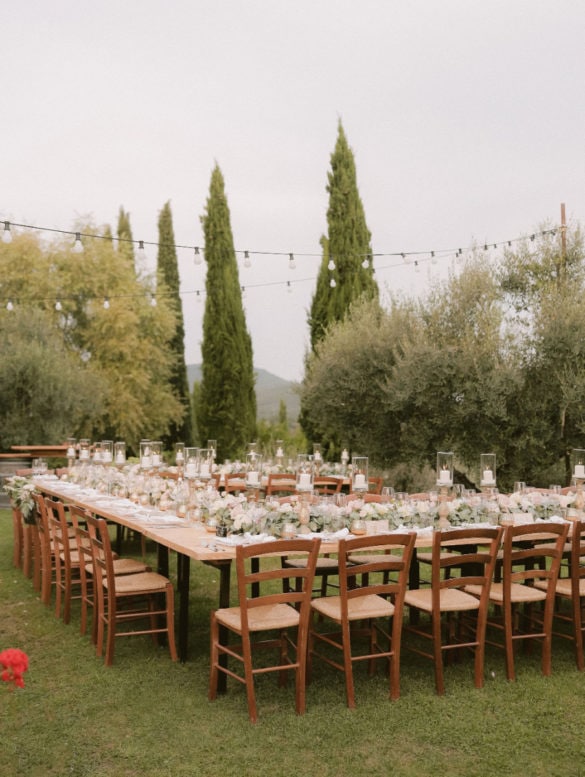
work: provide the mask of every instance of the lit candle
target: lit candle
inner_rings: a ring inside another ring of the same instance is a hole
[[[317,463],[318,462],[322,460],[321,453],[318,451],[316,451],[314,455],[314,459]]]
[[[125,460],[124,454],[120,451],[116,453],[115,460],[116,464],[122,464],[126,461]]]
[[[439,482],[444,485],[448,485],[451,484],[451,479],[450,470],[448,469],[443,469],[440,471],[440,475]]]
[[[205,462],[203,462],[200,466],[200,477],[204,478],[208,478],[210,475],[210,468],[209,463]]]
[[[80,460],[88,460],[90,454],[89,449],[85,448],[80,450],[80,457],[79,455]]]
[[[112,461],[112,454],[109,450],[107,451],[103,451],[102,454],[102,461],[106,463],[111,463]]]
[[[341,458],[342,462],[347,462],[349,458],[349,454],[347,449],[345,447],[342,452]]]
[[[176,453],[176,463],[178,464],[182,464],[184,461],[184,456],[181,450]]]
[[[283,455],[283,451],[282,447],[278,447],[276,453],[276,457],[278,458],[282,458],[284,454]]]
[[[75,451],[74,447],[68,447],[67,452],[67,458],[75,458]]]
[[[354,489],[364,489],[366,486],[365,474],[359,473],[355,475],[354,482]]]
[[[482,484],[485,485],[490,485],[494,483],[494,479],[492,471],[489,467],[483,471]]]
[[[152,466],[160,466],[161,460],[160,454],[156,453],[154,453],[151,458],[152,464]]]
[[[258,485],[259,481],[259,473],[256,471],[249,471],[248,474],[247,478],[247,482],[252,485]]]
[[[575,465],[574,472],[574,476],[578,478],[585,478],[585,466],[581,463],[579,463]]]

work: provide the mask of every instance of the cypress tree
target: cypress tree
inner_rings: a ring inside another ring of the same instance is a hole
[[[206,300],[203,324],[202,359],[202,375],[197,416],[199,435],[203,445],[207,439],[217,439],[219,458],[234,458],[242,453],[246,444],[255,438],[256,422],[256,401],[251,338],[247,330],[231,227],[230,216],[222,174],[217,164],[212,173],[206,211],[202,218],[205,244],[206,278]]]
[[[159,214],[158,228],[159,234],[159,244],[157,260],[157,271],[159,287],[164,289],[166,298],[176,317],[176,328],[173,336],[168,345],[173,355],[172,369],[169,381],[172,390],[183,406],[183,417],[170,425],[168,434],[162,440],[165,450],[171,449],[176,441],[181,441],[190,446],[193,438],[190,399],[184,344],[185,336],[183,312],[180,294],[180,282],[171,209],[168,201]]]
[[[124,211],[124,207],[120,206],[119,210],[117,230],[118,244],[118,250],[120,254],[127,258],[130,264],[134,266],[134,261],[135,257],[132,231],[130,221],[130,214]]]
[[[373,275],[371,240],[371,234],[367,226],[363,206],[358,190],[354,157],[340,120],[335,148],[331,156],[331,169],[328,175],[329,204],[327,214],[327,235],[322,237],[321,242],[323,254],[315,294],[312,301],[309,320],[312,347],[313,351],[331,322],[342,320],[353,302],[364,295],[370,298],[378,298],[378,287]],[[334,271],[327,268],[331,259],[335,265]],[[333,278],[335,286],[330,286]]]

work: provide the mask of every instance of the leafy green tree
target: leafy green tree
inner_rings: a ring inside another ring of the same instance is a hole
[[[5,311],[0,314],[0,337],[1,347],[0,370],[0,422],[1,434],[0,445],[5,451],[15,444],[54,444],[77,432],[88,429],[88,419],[100,411],[100,400],[103,395],[103,380],[79,356],[67,348],[50,311],[17,307],[11,312]]]
[[[93,407],[78,428],[69,428],[68,435],[125,440],[130,448],[135,450],[139,440],[144,437],[160,439],[171,423],[182,418],[183,408],[168,386],[172,359],[167,345],[174,331],[175,317],[164,299],[154,309],[151,304],[152,279],[138,277],[133,266],[120,260],[119,254],[111,240],[85,239],[83,254],[72,253],[70,240],[58,239],[50,244],[42,243],[36,235],[23,234],[15,237],[11,245],[0,245],[0,276],[2,280],[2,293],[13,300],[15,307],[33,314],[36,310],[45,311],[51,327],[80,370],[85,364],[93,379]],[[76,229],[88,234],[104,234],[90,225],[78,225]]]
[[[184,407],[183,418],[177,423],[171,423],[168,433],[162,437],[165,449],[171,449],[175,442],[182,441],[190,445],[193,437],[189,388],[185,355],[185,335],[182,305],[180,294],[180,282],[171,209],[168,201],[160,212],[158,225],[159,233],[158,264],[158,289],[166,299],[174,313],[176,324],[174,333],[169,343],[169,349],[173,357],[169,382],[174,393]]]
[[[371,235],[366,223],[365,213],[358,189],[355,162],[353,152],[349,146],[341,122],[339,122],[337,140],[331,159],[331,170],[328,174],[328,184],[329,202],[327,214],[327,235],[321,238],[323,253],[315,294],[312,301],[309,320],[312,350],[324,335],[331,322],[343,320],[353,302],[363,296],[377,299],[378,289],[374,276],[371,258]],[[328,266],[331,260],[336,268],[331,271]],[[334,288],[330,284],[332,279],[336,282]]]
[[[202,377],[197,417],[201,440],[216,439],[218,446],[218,458],[232,458],[242,453],[246,444],[255,438],[256,422],[256,402],[251,338],[247,330],[244,312],[223,175],[216,164],[212,173],[206,211],[202,219],[205,240],[206,280],[206,301],[203,324],[202,359]]]

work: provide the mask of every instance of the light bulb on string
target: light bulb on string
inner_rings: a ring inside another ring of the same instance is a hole
[[[246,268],[250,268],[251,266],[251,261],[248,250],[247,252],[246,250],[244,253],[244,267]]]
[[[57,312],[61,312],[62,310],[62,304],[60,300],[58,298],[55,304],[55,309]]]
[[[333,258],[330,258],[330,259],[328,263],[328,270],[330,271],[334,271],[336,268],[336,266]]]
[[[201,303],[202,302],[202,298],[199,290],[197,290],[196,293],[196,301],[197,303]]]
[[[329,284],[331,288],[335,288],[337,284],[335,278],[331,278]]]
[[[84,249],[83,245],[81,241],[81,235],[79,232],[75,233],[75,241],[72,249],[74,253],[83,253]]]
[[[200,252],[200,251],[199,247],[195,247],[194,250],[194,264],[197,265],[201,265],[203,258]]]
[[[5,244],[8,244],[12,242],[12,236],[10,228],[10,222],[5,220],[4,225],[4,229],[3,233],[2,240]]]
[[[243,286],[241,286],[241,292],[242,298],[244,298],[246,293],[246,288]]]
[[[108,297],[105,297],[103,303],[103,307],[106,311],[107,310],[110,308],[110,302]]]
[[[292,293],[292,286],[290,281],[287,281],[286,283],[287,287],[287,291],[289,294]]]
[[[368,256],[365,256],[361,264],[364,269],[368,269],[370,266],[370,260]]]
[[[437,263],[437,259],[435,255],[435,251],[431,251],[431,255],[430,253],[431,258],[431,262],[432,264],[436,264]]]
[[[414,261],[415,272],[420,272],[420,269],[419,264],[417,260]]]
[[[289,256],[289,269],[292,270],[296,269],[296,265],[293,253],[290,253]]]
[[[157,305],[157,300],[155,294],[151,294],[151,298],[150,303],[152,307],[156,307]]]
[[[144,245],[144,241],[140,240],[139,239],[138,256],[141,261],[146,262],[148,258]]]
[[[12,300],[8,300],[7,304],[6,305],[6,310],[9,311],[13,311],[14,307]]]

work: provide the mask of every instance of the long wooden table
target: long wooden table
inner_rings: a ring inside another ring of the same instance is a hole
[[[158,567],[161,574],[169,575],[169,551],[174,551],[177,555],[178,624],[177,633],[178,652],[181,661],[186,661],[188,651],[190,559],[213,566],[219,573],[219,588],[218,607],[230,606],[230,582],[232,562],[236,555],[236,546],[224,545],[214,535],[207,532],[202,524],[189,524],[168,514],[163,514],[151,509],[152,517],[146,521],[143,515],[148,509],[125,500],[107,496],[88,489],[76,488],[70,483],[48,478],[34,478],[38,490],[45,494],[85,509],[117,525],[119,537],[123,527],[140,533],[157,544],[158,552]],[[410,588],[417,588],[419,581],[418,563],[415,554],[410,571]],[[336,553],[338,549],[338,542],[329,540],[321,543],[321,554]],[[430,535],[419,535],[414,548],[428,548],[432,542]],[[164,525],[166,521],[173,521],[172,525]]]

